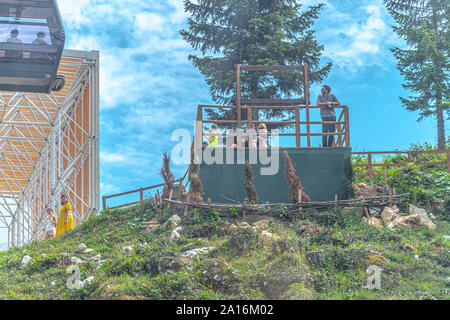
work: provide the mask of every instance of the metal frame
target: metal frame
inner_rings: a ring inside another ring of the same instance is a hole
[[[5,227],[8,231],[8,246],[14,246],[42,238],[47,214],[45,209],[50,206],[57,215],[60,194],[66,194],[73,206],[75,225],[98,212],[100,199],[99,186],[99,51],[90,52],[70,50],[65,50],[58,71],[66,77],[66,84],[63,90],[49,94],[0,92],[0,230]]]

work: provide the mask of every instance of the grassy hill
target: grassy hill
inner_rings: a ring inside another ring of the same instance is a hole
[[[303,219],[288,221],[270,217],[270,222],[254,223],[269,218],[258,216],[248,216],[249,225],[240,220],[224,221],[214,212],[207,216],[191,213],[182,219],[183,232],[178,240],[170,240],[172,230],[143,231],[141,222],[155,218],[164,223],[170,216],[170,212],[154,213],[143,203],[136,207],[111,211],[107,210],[59,238],[46,241],[37,241],[22,248],[16,248],[0,254],[0,299],[448,299],[450,287],[449,224],[440,216],[434,221],[438,227],[433,231],[423,228],[392,231],[386,228],[375,228],[362,222],[360,214],[353,211],[305,212]],[[81,281],[91,278],[80,289],[68,289],[67,280],[71,275],[66,269],[80,258]],[[367,280],[366,268],[374,264],[381,267],[381,290],[372,290],[365,288]],[[322,252],[322,265],[317,267],[308,260],[311,252]],[[204,252],[193,256],[185,255],[190,250],[207,247]],[[23,257],[28,255],[33,259],[22,269]]]

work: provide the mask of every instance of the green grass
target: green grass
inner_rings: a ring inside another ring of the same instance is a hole
[[[253,300],[268,299],[448,299],[450,287],[450,242],[443,235],[450,235],[449,225],[444,215],[438,215],[435,231],[423,228],[392,231],[386,228],[380,229],[365,224],[357,213],[345,213],[339,210],[325,212],[305,211],[302,220],[290,221],[273,217],[268,231],[280,237],[269,245],[263,245],[259,231],[231,227],[231,223],[219,219],[216,212],[205,216],[194,213],[184,216],[182,237],[177,241],[170,241],[170,231],[155,230],[145,233],[141,228],[141,222],[156,218],[162,223],[170,217],[170,212],[154,213],[143,204],[137,207],[112,211],[107,210],[59,238],[46,241],[36,241],[22,248],[15,248],[0,254],[0,299],[249,299]],[[78,289],[68,289],[70,257],[78,257],[87,262],[80,266],[81,280],[94,276],[91,282]],[[382,266],[380,291],[365,288],[367,278],[366,269],[371,264]],[[306,254],[311,251],[322,251],[323,266],[310,266]],[[216,248],[207,254],[191,258],[184,257],[183,252],[207,246]],[[34,259],[22,271],[20,262],[26,254]],[[78,247],[82,242],[95,251],[86,254]],[[104,262],[100,265],[88,259],[98,254]],[[405,243],[414,246],[418,252],[404,250]],[[135,249],[130,253],[123,253],[122,248],[129,245]]]

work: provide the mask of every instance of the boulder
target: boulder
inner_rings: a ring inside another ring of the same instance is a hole
[[[95,256],[90,259],[90,260],[95,261],[100,261],[101,259],[102,258],[100,254],[99,254]]]
[[[265,229],[269,227],[270,221],[268,220],[261,220],[254,223],[253,224],[253,229],[257,230],[261,230]]]
[[[390,207],[385,207],[381,214],[381,217],[385,225],[387,225],[392,221],[397,218],[398,214],[393,210],[396,210]]]
[[[85,263],[86,262],[81,259],[77,257],[71,257],[70,259],[71,263],[76,265]]]
[[[172,230],[179,226],[180,222],[181,222],[181,218],[177,215],[173,215],[160,227],[163,229],[171,228]]]
[[[198,248],[186,251],[183,255],[184,256],[191,257],[197,256],[202,254],[206,254],[210,252],[216,248],[214,247],[205,247],[201,248]]]
[[[128,254],[132,252],[134,251],[132,250],[134,250],[132,246],[126,246],[122,248],[122,252],[126,254]]]
[[[375,227],[379,228],[383,228],[384,226],[382,220],[375,217],[370,217],[367,221],[368,224]]]
[[[28,255],[27,255],[23,257],[21,261],[21,269],[24,269],[32,260],[32,258]]]
[[[177,240],[181,237],[181,233],[183,229],[182,228],[180,225],[179,227],[177,227],[173,230],[171,235],[170,238],[172,240]]]
[[[281,238],[277,235],[274,235],[271,233],[265,230],[261,232],[261,238],[264,245],[266,246],[270,245],[273,240],[277,240]]]

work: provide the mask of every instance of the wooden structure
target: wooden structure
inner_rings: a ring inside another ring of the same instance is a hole
[[[61,91],[45,94],[14,92],[0,92],[0,228],[8,230],[8,242],[10,246],[19,245],[42,237],[47,216],[46,208],[51,206],[56,214],[60,204],[60,194],[66,194],[73,206],[74,219],[77,224],[98,212],[99,204],[99,110],[99,51],[85,52],[65,49],[58,72],[66,77],[66,85]]]
[[[359,164],[354,164],[353,167],[359,167],[366,168],[367,172],[366,174],[356,175],[356,177],[364,177],[368,176],[372,181],[374,174],[374,169],[378,167],[398,167],[407,166],[411,164],[418,165],[446,165],[448,173],[450,173],[450,150],[411,150],[409,151],[388,151],[366,152],[353,152],[352,155],[357,156],[367,156],[367,163]],[[382,163],[374,161],[374,155],[386,155],[388,154],[407,155],[407,161],[403,162],[389,163]],[[446,154],[446,160],[442,161],[421,161],[417,162],[413,160],[414,155],[419,155],[422,154]]]

